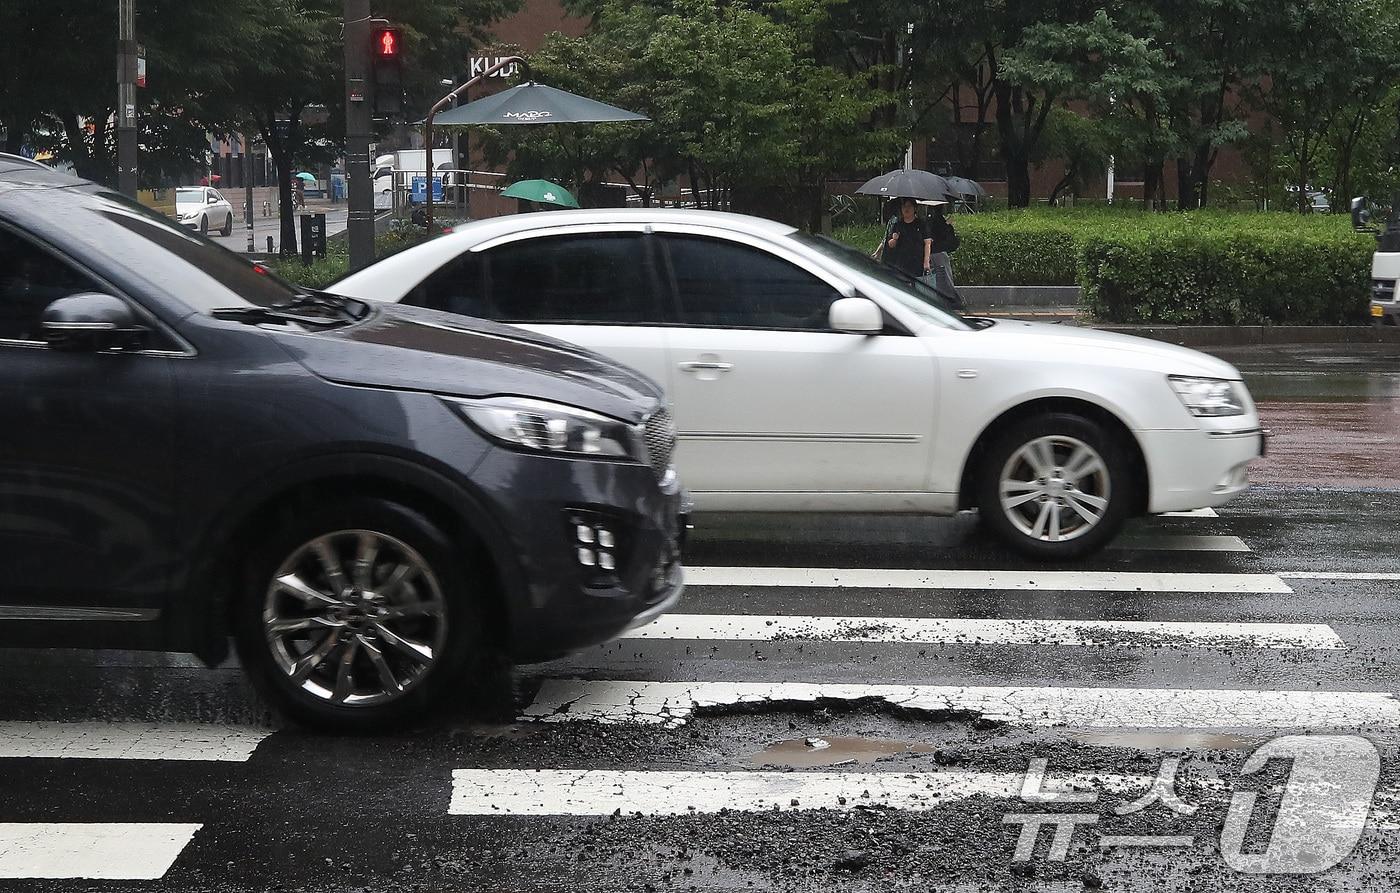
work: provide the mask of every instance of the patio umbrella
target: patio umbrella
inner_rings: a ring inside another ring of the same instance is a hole
[[[622,122],[636,122],[648,120],[645,116],[561,90],[533,82],[528,82],[501,92],[440,113],[433,118],[434,125],[487,125]]]
[[[553,88],[535,83],[530,77],[528,62],[518,55],[496,60],[496,64],[476,75],[441,98],[431,107],[423,122],[424,146],[433,147],[432,130],[435,120],[453,126],[481,124],[519,124],[633,122],[648,120],[645,116]],[[450,109],[445,108],[467,89],[499,71],[516,64],[522,69],[525,83],[477,101]],[[433,202],[430,182],[425,201],[425,217],[429,233],[433,232]]]
[[[318,179],[314,174],[307,172],[299,172],[294,176],[298,179],[309,182],[314,182]]]
[[[972,180],[955,176],[946,178],[947,182],[956,192],[960,196],[981,199],[988,195],[987,190],[979,184]]]
[[[927,171],[901,169],[875,177],[863,184],[856,190],[856,194],[874,195],[886,198],[912,198],[917,200],[954,201],[958,197],[945,178]]]
[[[579,208],[577,200],[566,190],[557,184],[540,179],[518,181],[503,190],[502,195],[530,201],[557,205],[562,207]]]

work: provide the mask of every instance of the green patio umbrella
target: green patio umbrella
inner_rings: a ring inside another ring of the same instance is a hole
[[[579,208],[578,202],[567,190],[555,183],[540,179],[517,181],[502,192],[503,196],[527,200],[540,203],[552,204],[570,208]]]
[[[318,179],[314,174],[307,172],[299,172],[294,176],[298,179],[309,182],[314,182]]]

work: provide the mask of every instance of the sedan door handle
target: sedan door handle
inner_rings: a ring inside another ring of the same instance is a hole
[[[681,369],[692,372],[699,371],[711,371],[724,372],[733,369],[733,364],[729,363],[710,361],[687,361],[678,364]]]

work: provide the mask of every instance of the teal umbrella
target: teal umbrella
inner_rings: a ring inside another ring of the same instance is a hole
[[[542,179],[533,179],[516,182],[502,192],[503,196],[572,208],[580,208],[577,200],[566,190],[557,184]]]
[[[314,174],[307,172],[300,172],[295,175],[297,179],[309,182],[314,182],[318,179]]]

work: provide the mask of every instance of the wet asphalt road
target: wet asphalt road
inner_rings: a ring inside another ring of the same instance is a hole
[[[174,845],[160,880],[0,880],[0,891],[872,890],[1392,890],[1400,888],[1400,573],[1399,361],[1387,351],[1314,347],[1218,351],[1245,370],[1275,440],[1252,491],[1213,517],[1150,518],[1135,523],[1118,547],[1054,573],[1012,557],[983,539],[973,518],[702,518],[688,562],[702,580],[707,568],[798,568],[842,569],[833,586],[781,572],[776,585],[691,585],[681,610],[701,629],[729,629],[744,616],[849,618],[832,633],[781,632],[761,641],[708,637],[623,640],[518,673],[515,711],[547,720],[475,719],[456,709],[422,730],[375,738],[318,736],[275,727],[232,666],[207,671],[184,656],[0,652],[0,832],[23,823],[157,823],[198,829]],[[1323,847],[1346,799],[1337,789],[1310,806],[1302,835],[1284,835],[1286,760],[1246,774],[1243,763],[1261,743],[1294,732],[1364,736],[1379,752],[1380,780],[1356,851],[1319,876],[1237,872],[1242,854]],[[255,747],[221,759],[130,758],[111,739],[134,722],[215,756],[222,735],[245,734]],[[1058,859],[1047,828],[1027,861],[1014,860],[1022,825],[1005,817],[1044,813],[1086,815]],[[1179,757],[1174,791],[1197,810],[1188,817],[1161,805],[1117,815],[1149,788],[1165,757]],[[1036,758],[1059,783],[1076,774],[1082,802],[1048,804],[1023,797],[1022,777]],[[1220,843],[1234,793],[1261,791],[1242,846]],[[37,720],[67,736],[70,756],[20,756]],[[956,626],[977,618],[1083,622],[1072,636],[1050,623],[1025,631]],[[645,707],[654,683],[677,683],[664,716]],[[147,828],[118,847],[120,867],[162,830]],[[1190,837],[1172,848],[1123,845],[1123,836]],[[880,695],[876,689],[805,689],[795,684],[927,686]],[[664,802],[679,815],[630,814],[648,803]],[[1099,713],[1076,713],[1074,698],[1101,698]],[[561,680],[590,696],[551,700]],[[919,572],[890,580],[857,573],[870,569]],[[940,632],[915,623],[931,617],[954,624]],[[980,587],[996,571],[1008,588]],[[747,702],[725,689],[746,682]],[[745,795],[754,778],[769,786]]]

